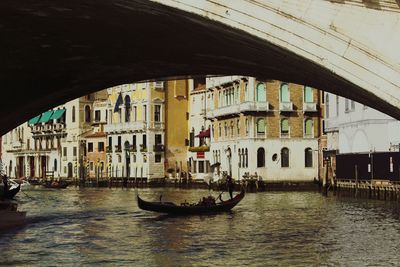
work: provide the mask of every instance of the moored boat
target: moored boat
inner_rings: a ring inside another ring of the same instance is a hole
[[[0,186],[0,199],[13,199],[16,194],[20,191],[21,186],[19,185],[9,187],[8,190],[4,190],[4,184]]]
[[[178,205],[174,203],[170,202],[149,202],[142,199],[137,194],[137,199],[139,208],[144,210],[177,215],[185,215],[198,214],[213,213],[230,211],[234,207],[243,199],[245,195],[245,191],[243,190],[233,198],[228,200],[217,203],[210,203],[188,204],[184,204]]]
[[[64,181],[48,181],[50,182],[44,182],[43,185],[46,189],[47,188],[60,189],[64,189],[71,183]]]

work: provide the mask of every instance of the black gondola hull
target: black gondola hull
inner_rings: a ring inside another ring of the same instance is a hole
[[[230,211],[234,207],[244,198],[245,192],[243,191],[232,199],[213,205],[188,205],[190,206],[182,205],[177,205],[173,203],[149,202],[142,199],[138,196],[137,197],[138,204],[139,208],[144,210],[162,213],[177,215],[191,215],[195,214],[216,213]]]

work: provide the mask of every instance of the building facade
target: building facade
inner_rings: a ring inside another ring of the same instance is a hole
[[[261,81],[251,77],[235,76],[208,78],[206,84],[207,89],[211,92],[210,97],[212,104],[208,105],[206,117],[212,119],[211,132],[210,162],[213,164],[220,163],[222,171],[232,175],[235,179],[257,174],[264,180],[271,181],[311,181],[318,176],[318,163],[319,139],[321,126],[319,107],[320,95],[319,91],[311,87],[277,81]]]
[[[2,143],[4,147],[4,151],[2,159],[6,173],[11,177],[16,178],[28,177],[35,178],[59,178],[59,177],[76,179],[85,175],[86,171],[85,169],[86,143],[83,135],[91,131],[93,103],[96,95],[103,92],[99,92],[75,99],[48,111],[42,113],[4,135]]]
[[[122,85],[107,89],[108,93],[108,122],[104,129],[107,135],[107,157],[109,176],[114,177],[123,177],[140,178],[149,180],[165,177],[165,171],[169,168],[180,168],[176,165],[186,158],[184,154],[186,150],[185,137],[187,130],[187,121],[186,116],[188,108],[187,103],[187,81],[169,81],[167,82],[150,82]],[[171,128],[167,130],[166,125],[167,119]]]

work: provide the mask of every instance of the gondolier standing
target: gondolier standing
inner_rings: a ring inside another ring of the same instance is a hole
[[[8,180],[6,175],[3,175],[2,177],[4,188],[4,194],[6,197],[8,190]]]
[[[231,176],[232,175],[228,175],[227,178],[227,187],[231,200],[233,197],[233,193],[234,185],[233,180]]]

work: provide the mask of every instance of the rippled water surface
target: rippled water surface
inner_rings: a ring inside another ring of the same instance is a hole
[[[271,192],[252,194],[247,194],[243,201],[229,213],[205,216],[172,217],[139,210],[136,203],[134,190],[111,189],[82,189],[71,188],[61,191],[35,189],[19,194],[20,210],[28,211],[29,222],[25,227],[0,234],[0,265],[29,265],[36,266],[73,265],[180,266],[288,266],[292,265],[311,266],[329,265],[334,266],[387,266],[400,264],[400,235],[399,210],[396,204],[383,202],[329,197],[325,198],[317,193],[309,192]],[[157,200],[161,193],[164,200],[194,202],[209,192],[204,190],[154,189],[140,189],[140,193],[143,198]]]

